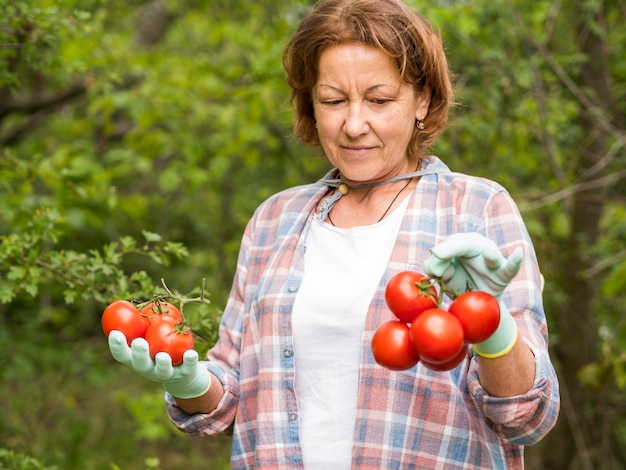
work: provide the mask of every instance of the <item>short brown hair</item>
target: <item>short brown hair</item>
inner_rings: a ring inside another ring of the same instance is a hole
[[[448,119],[448,110],[454,99],[454,94],[447,62],[441,38],[426,19],[399,0],[322,0],[316,4],[311,12],[301,23],[284,50],[283,63],[292,92],[291,100],[295,105],[294,136],[306,145],[319,145],[312,102],[312,91],[317,79],[320,54],[332,46],[348,43],[359,43],[376,47],[395,59],[401,76],[420,93],[426,86],[431,89],[430,106],[424,130],[415,129],[408,148],[409,157],[418,160],[424,157],[425,153],[436,141],[445,129]]]

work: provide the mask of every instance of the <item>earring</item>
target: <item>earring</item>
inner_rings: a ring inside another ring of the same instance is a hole
[[[419,119],[416,119],[415,126],[418,130],[424,130],[425,126],[423,121]]]

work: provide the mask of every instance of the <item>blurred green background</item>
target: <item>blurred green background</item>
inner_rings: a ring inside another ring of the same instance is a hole
[[[188,320],[204,340],[197,343],[201,353],[209,347],[230,287],[242,229],[258,203],[282,188],[317,180],[329,167],[316,149],[303,148],[291,138],[291,114],[281,61],[282,48],[312,1],[154,0],[18,1],[0,0],[0,358],[0,398],[0,469],[227,469],[230,437],[191,438],[175,430],[165,416],[161,390],[111,360],[99,322],[104,307],[115,298],[145,299],[162,290],[161,278],[176,292],[196,295],[204,278],[211,305],[188,306]],[[544,441],[527,451],[527,469],[620,469],[626,467],[626,347],[625,343],[626,265],[625,145],[626,73],[625,1],[412,1],[408,3],[422,11],[441,31],[455,76],[459,105],[454,109],[450,129],[433,151],[455,170],[491,178],[503,184],[518,202],[535,243],[546,284],[545,305],[550,327],[552,354],[561,380],[562,408],[558,426]]]

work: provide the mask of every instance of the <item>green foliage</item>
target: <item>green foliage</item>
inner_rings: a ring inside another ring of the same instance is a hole
[[[187,304],[184,314],[198,336],[197,347],[203,353],[215,342],[218,320],[231,284],[241,233],[258,203],[278,190],[320,178],[328,164],[290,139],[291,113],[281,63],[282,49],[296,23],[313,2],[302,0],[143,2],[44,0],[0,1],[0,353],[9,360],[0,371],[0,396],[7,397],[0,426],[1,458],[40,461],[71,468],[141,468],[228,468],[229,437],[195,440],[174,431],[163,412],[161,393],[112,362],[98,323],[105,304],[116,298],[148,299],[164,292],[161,279],[175,292],[190,297],[202,295],[201,279],[212,304]],[[624,161],[624,122],[626,95],[625,29],[619,4],[607,2],[604,22],[597,17],[601,3],[588,1],[578,14],[567,2],[412,1],[441,30],[457,85],[459,105],[454,111],[451,128],[433,151],[454,169],[498,180],[518,201],[536,246],[546,283],[546,299],[553,344],[594,342],[587,339],[562,337],[557,320],[571,313],[562,311],[572,293],[563,280],[569,268],[567,241],[578,236],[572,216],[573,196],[590,174],[581,170],[579,156],[587,135],[580,116],[593,115],[609,127],[606,157],[597,173],[607,174],[604,209],[596,241],[580,245],[586,267],[576,277],[597,287],[593,303],[595,324],[587,330],[599,342],[598,355],[578,372],[579,383],[602,394],[613,409],[624,410],[623,388],[626,381],[623,311],[626,273],[624,192],[619,183]],[[595,99],[591,91],[576,87],[590,60],[578,48],[583,23],[605,36],[611,103],[588,110],[584,100]],[[617,442],[626,443],[623,413],[614,419]]]
[[[59,468],[75,468],[99,470],[103,468],[137,469],[154,468],[146,463],[159,461],[162,468],[217,468],[228,454],[229,444],[227,437],[210,442],[189,438],[175,429],[164,413],[163,390],[151,383],[142,383],[130,370],[111,359],[105,341],[99,337],[70,340],[63,331],[55,331],[56,343],[50,342],[50,332],[25,320],[11,330],[10,352],[8,332],[3,328],[0,333],[0,352],[5,359],[3,368],[0,372],[0,393],[6,406],[0,425],[3,446],[18,453],[31,456]]]
[[[162,392],[132,376],[111,360],[98,322],[105,304],[116,298],[148,299],[163,292],[161,278],[174,293],[189,291],[188,298],[200,294],[200,279],[205,279],[211,305],[187,304],[184,315],[193,328],[200,354],[215,343],[221,307],[228,294],[242,228],[260,201],[280,189],[321,176],[326,163],[312,159],[288,137],[291,118],[281,66],[281,50],[300,7],[275,2],[169,2],[168,25],[152,44],[142,39],[154,3],[102,1],[82,2],[36,0],[16,2],[0,1],[0,351],[12,358],[0,373],[0,395],[8,398],[0,429],[0,439],[7,447],[65,468],[228,468],[229,436],[199,442],[175,431],[162,410]]]
[[[38,460],[34,458],[24,454],[17,453],[11,450],[0,448],[0,467],[4,470],[56,470],[57,466],[50,467],[45,465]]]
[[[169,266],[171,257],[182,258],[188,254],[186,248],[179,243],[171,242],[161,243],[161,235],[143,231],[145,242],[139,246],[136,240],[130,237],[123,237],[118,241],[107,244],[100,251],[93,249],[86,253],[69,250],[55,250],[61,231],[58,212],[52,208],[36,210],[32,215],[28,214],[23,218],[28,222],[22,233],[16,231],[0,237],[0,269],[6,272],[6,277],[0,280],[0,303],[9,303],[22,294],[37,297],[43,285],[53,290],[52,282],[62,285],[63,298],[66,304],[72,304],[79,298],[86,300],[94,299],[99,302],[109,302],[116,298],[151,297],[155,290],[151,279],[145,271],[137,271],[127,274],[121,266],[125,259],[133,255],[144,255],[157,264]]]

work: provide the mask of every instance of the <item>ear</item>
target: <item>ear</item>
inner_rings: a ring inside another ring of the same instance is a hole
[[[424,121],[428,113],[431,97],[431,89],[429,86],[425,86],[421,91],[416,93],[416,111],[415,118],[420,121]]]

